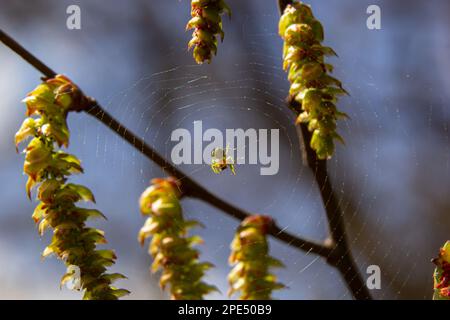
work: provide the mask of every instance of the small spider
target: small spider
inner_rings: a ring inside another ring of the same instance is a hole
[[[235,172],[234,159],[230,156],[228,154],[229,150],[229,146],[228,145],[224,151],[223,148],[214,148],[211,153],[211,165],[210,165],[213,172],[217,174],[221,173],[221,172],[229,167],[234,176],[237,173]]]

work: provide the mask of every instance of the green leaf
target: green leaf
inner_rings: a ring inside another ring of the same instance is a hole
[[[186,229],[190,229],[195,227],[199,227],[203,228],[205,227],[201,222],[194,220],[187,220],[189,221],[184,221],[184,223],[183,224]]]
[[[114,260],[117,258],[114,252],[115,251],[109,250],[97,250],[96,253],[97,254],[101,257],[105,259]]]
[[[125,289],[113,289],[113,292],[112,292],[115,297],[119,298],[130,294],[130,291],[129,291]]]
[[[65,187],[76,192],[79,195],[80,199],[86,202],[91,202],[95,203],[95,199],[93,194],[90,189],[82,185],[79,185],[70,183],[65,186]]]
[[[187,239],[190,245],[194,245],[203,244],[204,242],[204,241],[200,236],[196,235],[194,236],[192,236]]]
[[[35,119],[31,118],[26,118],[22,124],[19,130],[15,135],[15,139],[16,151],[18,151],[17,147],[21,142],[27,138],[36,134],[36,123]]]
[[[268,262],[269,266],[274,267],[280,267],[284,268],[285,266],[281,261],[272,257],[268,257]]]
[[[104,278],[112,282],[116,281],[117,280],[124,279],[128,279],[127,277],[119,273],[113,273],[111,274],[106,274],[102,276]]]
[[[104,231],[97,229],[93,228],[89,228],[83,233],[82,237],[83,239],[92,241],[93,242],[99,244],[106,244],[107,242],[104,236]]]
[[[36,207],[33,213],[32,217],[35,222],[36,223],[37,223],[44,217],[46,210],[45,204],[41,202],[36,206]]]
[[[77,207],[74,211],[81,215],[82,215],[87,219],[91,219],[102,218],[106,220],[107,220],[106,216],[103,213],[96,209],[92,209],[80,208]]]
[[[46,229],[50,227],[50,225],[47,219],[43,219],[39,224],[38,229],[38,233],[42,236],[44,233]]]
[[[55,253],[54,252],[54,251],[52,246],[47,246],[44,250],[41,256],[43,257],[41,258],[45,258]]]

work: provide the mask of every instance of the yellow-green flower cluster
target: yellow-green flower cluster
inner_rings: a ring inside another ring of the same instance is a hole
[[[314,16],[310,7],[302,2],[297,2],[287,6],[279,21],[279,34],[284,40],[283,56],[284,60],[283,67],[286,71],[289,67],[288,79],[291,83],[289,95],[301,105],[301,110],[296,110],[299,114],[296,123],[307,123],[312,135],[310,145],[315,151],[319,159],[328,159],[334,154],[334,139],[344,142],[336,131],[336,120],[347,115],[337,110],[336,104],[338,95],[346,94],[340,81],[329,75],[333,69],[332,65],[325,63],[324,57],[328,55],[336,55],[333,49],[320,45],[324,38],[322,25]]]
[[[28,181],[26,185],[27,194],[31,198],[31,189],[36,185],[38,190],[37,197],[40,201],[32,216],[35,222],[39,224],[39,232],[41,236],[47,228],[54,230],[51,244],[46,247],[42,255],[46,257],[53,254],[64,262],[67,267],[67,273],[61,278],[61,286],[70,281],[75,284],[76,289],[84,291],[84,299],[116,299],[128,293],[127,290],[114,288],[111,284],[115,280],[125,277],[120,274],[107,274],[105,269],[115,263],[116,256],[112,250],[96,250],[96,245],[106,243],[103,231],[86,226],[86,221],[91,218],[104,217],[100,211],[78,207],[76,203],[83,201],[95,202],[92,192],[87,187],[66,182],[71,174],[83,172],[80,161],[77,157],[60,150],[61,146],[69,146],[69,132],[66,121],[68,112],[75,109],[74,103],[79,100],[80,92],[76,86],[63,76],[59,75],[54,78],[42,83],[24,99],[27,107],[27,117],[15,137],[16,146],[25,139],[33,137],[24,151],[25,155],[24,171],[28,176]]]
[[[231,253],[229,261],[233,268],[229,274],[228,278],[230,285],[229,296],[236,292],[240,292],[240,300],[269,300],[273,290],[284,288],[284,285],[277,282],[277,277],[269,272],[271,267],[281,267],[284,265],[278,260],[269,255],[269,246],[266,236],[273,222],[270,217],[259,215],[253,215],[244,220],[238,228],[231,245]]]
[[[147,238],[152,237],[149,252],[154,259],[152,266],[152,273],[162,268],[162,274],[160,280],[160,285],[162,289],[170,285],[171,298],[175,300],[200,300],[207,294],[217,289],[201,280],[206,271],[213,266],[209,263],[198,261],[199,253],[193,246],[203,241],[199,236],[188,237],[187,233],[189,228],[199,225],[197,221],[184,221],[182,210],[179,199],[181,195],[179,182],[172,178],[166,179],[155,179],[151,180],[152,185],[143,192],[140,199],[140,209],[143,215],[149,216],[140,231],[137,239],[142,245]]]
[[[196,62],[200,64],[206,61],[210,64],[213,54],[217,54],[217,36],[219,36],[223,42],[224,34],[222,27],[222,22],[221,15],[226,11],[230,17],[231,16],[231,12],[224,0],[191,0],[191,20],[187,23],[186,30],[194,29],[192,38],[188,44],[189,49],[194,47],[193,56]]]
[[[450,241],[447,241],[440,251],[438,258],[433,259],[433,261],[436,266],[434,273],[434,294],[433,299],[438,300],[450,300]]]

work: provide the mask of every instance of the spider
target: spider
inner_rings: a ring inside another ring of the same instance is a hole
[[[213,172],[217,174],[221,173],[224,169],[230,168],[231,171],[234,176],[236,173],[235,171],[234,160],[231,156],[228,155],[229,150],[229,146],[227,145],[226,149],[220,148],[214,148],[211,153],[211,164],[210,166]]]

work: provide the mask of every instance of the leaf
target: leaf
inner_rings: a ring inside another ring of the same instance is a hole
[[[41,128],[41,132],[47,137],[53,138],[57,143],[59,147],[63,146],[68,147],[70,134],[67,126],[65,118],[57,117],[59,116],[54,116],[45,124]]]
[[[325,55],[328,56],[336,56],[336,57],[338,56],[336,52],[330,47],[321,46],[319,50]]]
[[[333,134],[333,138],[340,142],[341,144],[345,145],[345,141],[344,140],[339,134],[335,133]]]
[[[37,223],[44,217],[46,210],[45,204],[41,202],[41,203],[38,204],[35,209],[32,216],[32,217],[36,224]]]
[[[75,211],[80,214],[86,217],[86,219],[93,219],[102,218],[106,220],[107,220],[107,218],[103,213],[96,209],[77,208],[76,207]]]
[[[138,242],[142,245],[143,245],[146,239],[150,237],[153,233],[154,232],[158,229],[159,225],[158,223],[153,220],[155,219],[149,218],[148,218],[141,229],[140,230],[138,234]]]
[[[111,260],[115,260],[117,258],[114,252],[115,251],[109,250],[97,250],[96,253],[97,254],[101,257],[105,259]]]
[[[206,26],[207,24],[206,20],[203,18],[199,16],[196,16],[189,20],[186,26],[186,30],[188,30],[199,27]]]
[[[328,87],[324,89],[322,89],[322,91],[323,93],[335,96],[346,95],[348,95],[348,93],[345,89],[332,87]]]
[[[66,170],[70,173],[81,173],[83,172],[83,168],[81,166],[81,162],[76,156],[60,151],[58,151],[54,156],[54,157],[56,161],[56,165],[61,169]]]
[[[68,273],[64,274],[60,281],[60,288],[62,288],[62,286],[63,286],[68,282],[72,280],[74,275],[72,274],[74,273]]]
[[[127,277],[119,273],[114,273],[110,274],[106,274],[102,276],[104,278],[112,282],[113,282],[120,279],[128,279]]]
[[[301,69],[301,77],[303,81],[311,81],[316,79],[320,77],[324,72],[322,65],[318,63],[314,62],[310,63],[308,63],[304,65]]]
[[[40,172],[48,166],[50,165],[52,155],[51,150],[41,139],[33,138],[26,149],[26,153],[24,165],[24,172],[35,180]]]
[[[51,246],[47,246],[44,250],[41,256],[43,257],[41,258],[44,258],[48,257],[53,254],[54,254],[54,251],[52,247]]]
[[[131,294],[129,293],[131,292],[125,289],[113,289],[113,295],[118,298]]]
[[[227,15],[228,15],[230,19],[232,15],[232,13],[231,8],[227,5],[225,1],[221,0],[220,3],[221,10],[225,11]]]
[[[27,138],[36,134],[36,123],[35,119],[31,118],[26,118],[22,124],[19,130],[15,135],[15,140],[16,150],[18,153],[18,146],[21,142]]]
[[[65,186],[65,187],[76,192],[79,195],[80,199],[86,202],[91,202],[95,203],[95,199],[93,194],[91,191],[91,190],[84,186],[70,183]]]
[[[318,20],[314,20],[312,23],[312,29],[315,36],[316,41],[321,42],[324,40],[324,31],[322,25]]]
[[[80,290],[82,287],[81,277],[80,273],[80,269],[81,268],[76,265],[68,265],[66,274],[61,278],[60,285],[61,289],[63,285],[69,283],[67,282],[72,282],[72,286],[67,288],[74,290]]]
[[[38,230],[39,235],[41,235],[42,236],[47,228],[51,227],[50,226],[49,222],[45,219],[43,220],[39,223]]]
[[[77,192],[68,188],[65,188],[65,185],[64,187],[60,189],[55,193],[54,197],[55,202],[60,204],[65,203],[75,203],[81,200],[80,197]]]
[[[190,229],[195,227],[199,227],[204,228],[206,227],[200,222],[195,220],[187,220],[189,221],[184,221],[184,223],[183,224],[186,229]]]
[[[52,202],[56,194],[60,187],[62,182],[55,179],[48,179],[50,180],[45,180],[40,186],[38,192],[38,198],[42,201],[46,203]]]
[[[154,273],[159,269],[162,264],[162,262],[164,259],[164,258],[163,254],[159,252],[155,257],[153,262],[151,268],[152,273]]]
[[[196,235],[194,236],[192,236],[187,239],[189,244],[192,245],[196,245],[205,243],[204,242],[204,241],[200,236]]]
[[[321,107],[320,106],[322,101],[322,94],[320,90],[318,89],[309,89],[305,92],[303,100],[302,101],[302,108],[307,112],[313,112],[311,111],[316,110]]]
[[[93,228],[89,228],[83,233],[82,237],[83,239],[93,241],[94,243],[101,244],[106,244],[107,242],[104,236],[104,231],[97,229]]]
[[[21,101],[27,104],[27,117],[38,112],[41,112],[46,109],[47,106],[54,103],[54,96],[53,87],[46,83],[42,83],[36,87],[33,91],[28,94],[26,98]]]
[[[31,198],[31,191],[33,187],[36,183],[36,181],[31,177],[30,176],[27,180],[26,186],[26,190],[27,196],[30,200]]]
[[[166,269],[163,273],[160,278],[159,284],[161,289],[164,290],[166,286],[172,279],[174,275],[174,273],[168,269]]]
[[[75,223],[71,221],[67,221],[60,223],[54,228],[54,232],[56,233],[58,232],[65,231],[73,229],[79,229],[79,226]]]
[[[281,261],[272,257],[268,257],[268,262],[269,266],[274,267],[280,267],[284,268],[285,266]]]

